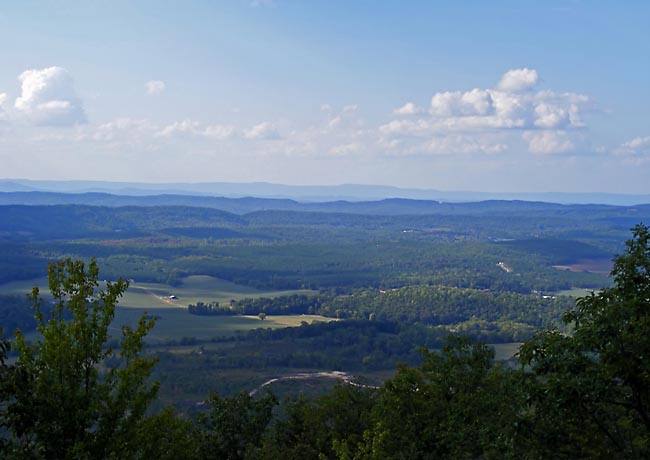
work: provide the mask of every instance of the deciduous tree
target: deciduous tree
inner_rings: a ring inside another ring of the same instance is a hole
[[[573,327],[574,333],[567,336],[554,331],[541,333],[522,347],[520,355],[522,363],[529,366],[541,379],[543,386],[536,400],[536,415],[541,424],[558,427],[556,445],[572,444],[581,447],[573,453],[568,453],[566,458],[650,458],[650,229],[643,224],[633,228],[633,238],[628,241],[625,253],[615,258],[612,273],[615,285],[578,300],[577,308],[564,315],[564,321]]]
[[[53,299],[48,318],[42,312],[43,299],[37,287],[33,289],[32,298],[39,336],[32,344],[18,329],[15,335],[15,348],[18,354],[17,360],[9,369],[3,383],[3,396],[6,413],[4,423],[9,434],[6,456],[25,459],[101,459],[138,458],[143,449],[141,433],[146,419],[147,408],[156,395],[158,386],[148,380],[154,359],[142,355],[143,339],[155,322],[143,316],[135,327],[124,326],[118,352],[106,346],[117,302],[128,286],[128,281],[107,282],[105,290],[99,289],[98,268],[94,260],[87,264],[69,259],[50,265],[48,273],[49,287]],[[108,359],[119,364],[107,366]]]

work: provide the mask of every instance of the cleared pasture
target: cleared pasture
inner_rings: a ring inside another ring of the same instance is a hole
[[[129,307],[154,309],[187,307],[188,304],[200,302],[211,302],[228,303],[232,300],[240,300],[246,298],[271,297],[294,294],[309,294],[315,292],[307,290],[263,291],[247,286],[240,285],[214,277],[197,275],[184,278],[180,286],[175,286],[159,283],[152,283],[133,281],[129,288],[119,302],[120,307]],[[49,293],[47,279],[43,277],[37,279],[17,281],[0,285],[0,294],[28,294],[34,286],[38,286],[43,296],[47,297]],[[169,297],[176,296],[175,300]],[[102,282],[99,288],[103,288]]]
[[[596,289],[584,288],[573,288],[571,289],[564,290],[556,292],[556,295],[572,297],[576,298],[588,296],[592,292]]]
[[[509,343],[499,343],[487,344],[494,349],[495,353],[495,360],[499,361],[508,360],[514,357],[519,351],[520,346],[524,343],[521,342],[513,342]]]
[[[147,314],[156,318],[156,324],[147,337],[147,341],[153,344],[174,341],[180,341],[186,338],[194,338],[200,340],[208,340],[215,337],[234,335],[238,332],[261,328],[269,328],[273,329],[300,325],[303,320],[309,323],[316,321],[332,321],[333,319],[315,315],[304,315],[268,316],[263,320],[253,316],[201,316],[189,314],[186,309],[178,308],[157,308],[151,309],[128,307],[118,307],[111,328],[111,334],[117,339],[120,335],[120,326],[125,325],[134,326],[143,314]]]
[[[153,344],[171,341],[180,341],[184,338],[195,338],[199,340],[207,340],[214,337],[232,335],[239,331],[246,331],[259,328],[274,328],[298,326],[304,321],[310,323],[314,321],[329,321],[333,319],[315,315],[268,316],[263,320],[256,316],[201,316],[188,314],[186,307],[189,303],[218,301],[224,303],[245,298],[270,297],[298,293],[312,293],[312,291],[262,291],[208,276],[191,276],[184,279],[182,286],[171,286],[166,284],[133,282],[119,302],[111,329],[114,338],[119,338],[122,325],[134,326],[144,313],[156,317],[156,325],[147,337],[147,341]],[[44,299],[49,297],[49,290],[46,277],[32,280],[17,281],[0,285],[0,294],[11,294],[20,295],[29,293],[34,286],[38,286]],[[170,299],[171,294],[177,299]],[[101,282],[100,288],[104,287]]]

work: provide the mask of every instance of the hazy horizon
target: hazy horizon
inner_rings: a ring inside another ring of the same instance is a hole
[[[21,2],[0,6],[0,38],[7,44],[0,79],[0,177],[39,180],[79,180],[150,183],[267,183],[299,186],[372,185],[426,190],[517,194],[554,193],[650,194],[650,129],[647,123],[650,89],[650,54],[649,3],[632,1],[623,4],[552,1],[533,5],[509,0],[492,5],[479,2],[299,2],[287,0],[196,2],[176,5],[120,0],[107,4],[70,2],[43,3]]]

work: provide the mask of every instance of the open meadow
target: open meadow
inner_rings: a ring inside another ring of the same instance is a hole
[[[308,323],[332,320],[323,316],[313,315],[295,315],[279,316],[269,315],[263,320],[256,316],[200,316],[188,314],[187,304],[202,302],[212,302],[227,303],[247,298],[275,297],[284,295],[312,293],[306,290],[278,291],[263,291],[208,276],[190,276],[183,279],[180,286],[172,286],[160,283],[142,283],[132,281],[130,286],[119,302],[111,329],[117,338],[122,325],[134,326],[143,313],[156,318],[156,325],[146,338],[150,344],[186,341],[193,339],[204,341],[216,337],[233,335],[238,331],[242,332],[259,328],[272,328],[299,326],[303,321]],[[9,295],[27,295],[34,287],[38,287],[43,298],[49,299],[49,289],[45,278],[16,281],[0,285],[0,294]],[[100,283],[100,288],[104,287],[104,283]]]

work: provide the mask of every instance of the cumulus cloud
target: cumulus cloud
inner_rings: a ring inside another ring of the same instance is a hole
[[[417,107],[413,102],[408,102],[401,107],[397,109],[395,109],[393,113],[397,115],[416,115],[424,113],[424,109]]]
[[[247,139],[256,140],[271,140],[280,139],[281,137],[275,125],[269,122],[262,122],[245,131],[243,136]]]
[[[467,92],[449,92],[437,93],[432,97],[430,110],[431,114],[438,117],[461,116],[470,116],[475,115],[484,116],[492,113],[494,104],[491,95],[489,91],[476,88]]]
[[[568,137],[567,133],[563,131],[540,131],[538,132],[530,132],[524,133],[523,137],[529,144],[529,151],[533,153],[544,154],[555,154],[571,152],[575,149],[575,145]]]
[[[379,131],[382,136],[395,139],[408,138],[431,138],[434,152],[448,147],[452,150],[462,151],[466,149],[455,147],[459,138],[450,136],[493,132],[540,131],[540,133],[526,135],[532,153],[569,152],[575,147],[565,132],[586,127],[581,115],[592,104],[588,96],[570,92],[557,92],[548,90],[534,91],[539,78],[536,70],[525,68],[506,71],[495,88],[477,88],[467,91],[448,91],[435,93],[431,99],[428,117],[418,112],[415,103],[409,102],[393,113],[397,115],[422,115],[392,120],[379,127]],[[471,149],[488,153],[502,150],[502,143],[491,148],[482,144],[471,144]],[[455,139],[456,144],[450,145],[451,139]]]
[[[497,89],[507,92],[516,92],[530,89],[536,85],[538,81],[538,76],[537,71],[533,69],[524,68],[522,69],[515,69],[507,71],[501,78],[497,86]]]
[[[159,80],[151,80],[147,82],[146,82],[144,86],[146,91],[148,95],[152,96],[153,95],[157,95],[161,93],[165,90],[165,84],[163,81]]]
[[[82,104],[75,92],[72,78],[66,69],[59,67],[48,67],[50,68],[28,70],[22,73],[18,78],[21,83],[22,94],[16,99],[14,106],[19,115],[34,124],[49,126],[69,126],[85,122],[86,118]]]

